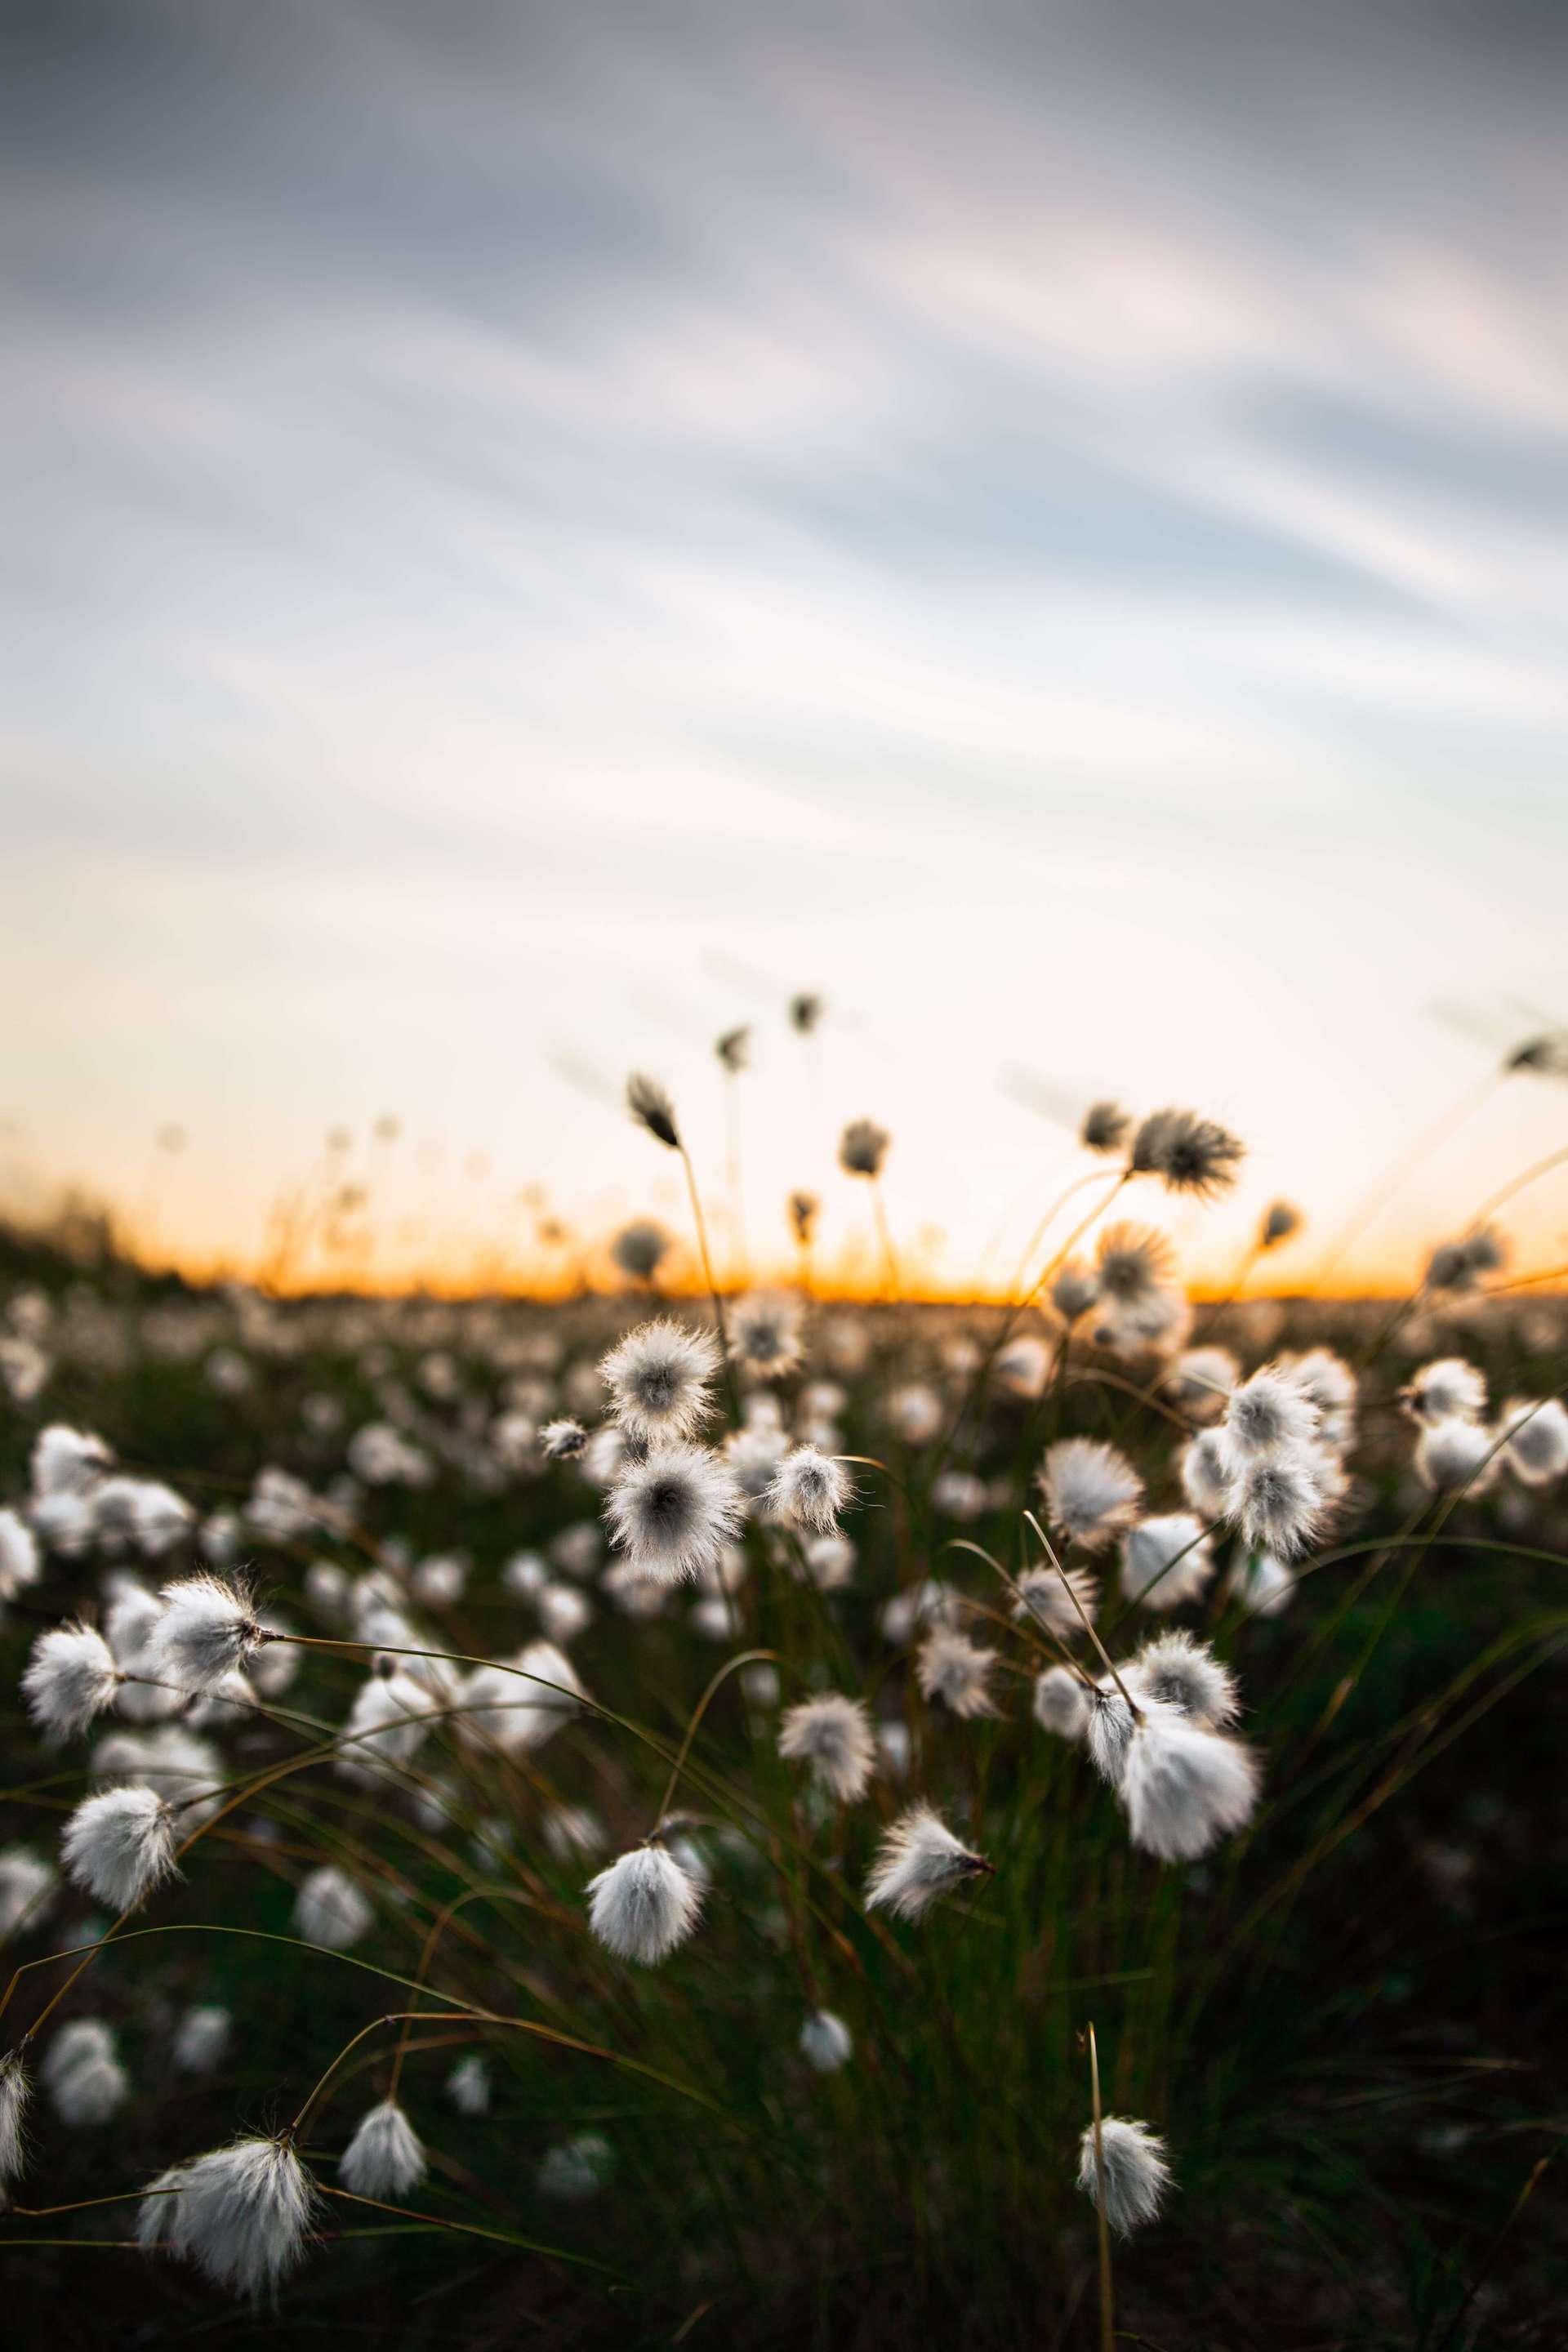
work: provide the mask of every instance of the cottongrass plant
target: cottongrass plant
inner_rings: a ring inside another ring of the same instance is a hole
[[[780,2313],[826,2327],[868,2243],[887,2246],[888,2333],[960,2324],[978,2346],[1009,2341],[1047,2278],[1061,2303],[1096,2234],[1108,2315],[1110,2237],[1148,2232],[1151,2280],[1194,2268],[1183,2210],[1210,2214],[1234,2129],[1293,2148],[1291,2116],[1247,2095],[1247,2053],[1275,2042],[1315,1961],[1313,1898],[1343,1866],[1333,1951],[1354,1927],[1354,1873],[1384,1867],[1380,1816],[1424,1761],[1563,1638],[1540,1593],[1476,1615],[1448,1692],[1408,1696],[1411,1580],[1437,1546],[1455,1585],[1498,1556],[1552,1557],[1568,1456],[1551,1309],[1545,1343],[1501,1345],[1480,1320],[1496,1236],[1382,1326],[1235,1298],[1196,1322],[1167,1235],[1100,1213],[1128,1187],[1201,1204],[1236,1183],[1241,1146],[1199,1113],[1098,1105],[1081,1121],[1090,1202],[1047,1217],[1009,1317],[848,1309],[766,1291],[649,1315],[646,1292],[556,1310],[240,1297],[59,1311],[84,1398],[145,1357],[253,1436],[257,1456],[225,1484],[123,1470],[89,1427],[45,1421],[0,1506],[0,1599],[28,1721],[13,1761],[27,1832],[0,1850],[0,1932],[13,1960],[0,2063],[0,2187],[13,2199],[28,2163],[64,2209],[138,2192],[115,2153],[132,2119],[168,2165],[141,2193],[139,2242],[227,2294],[306,2309],[316,2269],[360,2258],[322,2225],[358,2217],[398,2284],[466,2231],[542,2294],[603,2295],[605,2327],[677,2336],[696,2310],[740,2345]],[[1115,2023],[1114,2102],[1084,2129],[1074,2047],[1089,2000]],[[705,1264],[700,1202],[671,1097],[634,1079],[631,1115],[686,1170]],[[879,1188],[890,1139],[863,1120],[841,1137],[841,1173]],[[621,1272],[649,1286],[667,1252],[616,1247]],[[1279,1203],[1253,1228],[1261,1252],[1295,1230]],[[1346,2113],[1313,2083],[1312,2131]],[[129,1401],[111,1421],[142,1454]]]

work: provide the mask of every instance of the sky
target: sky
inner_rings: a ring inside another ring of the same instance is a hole
[[[330,0],[9,0],[0,65],[4,297],[0,972],[13,1011],[0,1084],[0,1192],[24,1205],[68,1181],[113,1202],[149,1249],[187,1265],[257,1265],[280,1193],[348,1177],[376,1187],[380,1266],[457,1276],[495,1246],[524,1254],[542,1213],[593,1235],[641,1211],[684,1229],[679,1174],[618,1107],[625,1072],[651,1067],[676,1090],[705,1188],[732,1208],[717,1034],[752,1022],[756,1066],[737,1089],[746,1262],[769,1263],[792,1185],[822,1192],[826,1255],[867,1244],[868,1196],[831,1168],[836,1123],[866,1112],[889,1128],[889,1220],[921,1279],[960,1286],[1007,1257],[1072,1161],[1067,1119],[1093,1096],[1191,1103],[1237,1129],[1251,1155],[1233,1202],[1173,1226],[1196,1278],[1222,1281],[1270,1196],[1299,1199],[1312,1221],[1278,1274],[1306,1284],[1358,1201],[1525,1035],[1568,1017],[1563,917],[1568,696],[1568,18],[1552,6],[1436,0],[1094,0],[1092,5]],[[1392,1283],[1514,1174],[1568,1141],[1568,1084],[1512,1079],[1440,1138],[1348,1254],[1339,1278]],[[1520,1267],[1568,1260],[1568,1184],[1558,1172],[1510,1207]],[[810,1052],[783,1017],[805,987],[829,1008]]]

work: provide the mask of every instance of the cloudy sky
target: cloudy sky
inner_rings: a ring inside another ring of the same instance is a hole
[[[278,1186],[316,1163],[328,1129],[402,1118],[401,1228],[411,1250],[487,1224],[531,1182],[581,1221],[678,1205],[658,1156],[607,1097],[629,1065],[658,1068],[680,1094],[707,1171],[725,1149],[711,1037],[758,1023],[742,1135],[753,1250],[772,1247],[788,1185],[823,1181],[833,1243],[856,1234],[864,1202],[826,1180],[826,1129],[866,1109],[897,1131],[889,1205],[910,1246],[955,1276],[1063,1160],[1064,1137],[999,1082],[1024,1068],[1073,1101],[1191,1099],[1244,1131],[1254,1155],[1236,1208],[1182,1236],[1212,1272],[1271,1192],[1301,1197],[1322,1235],[1511,1041],[1568,1013],[1563,907],[1568,691],[1568,19],[1526,0],[1086,1],[791,0],[12,0],[4,68],[4,792],[0,963],[13,1011],[0,1101],[11,1186],[70,1177],[119,1199],[187,1257],[254,1253]],[[1447,1137],[1368,1235],[1357,1263],[1384,1273],[1565,1134],[1568,1088],[1512,1081]],[[1528,1253],[1568,1255],[1568,1186],[1533,1191],[1514,1220]],[[789,991],[814,986],[831,1006],[814,1076],[780,1017]]]

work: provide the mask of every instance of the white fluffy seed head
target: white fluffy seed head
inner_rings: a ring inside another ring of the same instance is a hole
[[[616,1422],[628,1436],[649,1444],[689,1437],[710,1411],[710,1385],[720,1369],[720,1350],[710,1334],[660,1318],[630,1332],[603,1360],[599,1371],[610,1393]]]
[[[1052,1567],[1042,1565],[1024,1570],[1016,1580],[1013,1616],[1019,1623],[1036,1622],[1063,1641],[1082,1635],[1086,1618],[1092,1624],[1098,1611],[1100,1593],[1098,1579],[1089,1571],[1079,1570],[1065,1570],[1065,1579],[1079,1604],[1077,1608],[1064,1586],[1064,1576]]]
[[[1234,1676],[1207,1645],[1183,1629],[1171,1629],[1143,1645],[1124,1675],[1135,1698],[1148,1697],[1173,1708],[1185,1718],[1204,1729],[1217,1730],[1236,1720],[1240,1703]]]
[[[1236,1480],[1229,1493],[1227,1513],[1251,1546],[1288,1559],[1301,1549],[1321,1531],[1333,1497],[1328,1463],[1321,1455],[1305,1450],[1251,1464]]]
[[[867,1885],[867,1907],[886,1907],[903,1919],[916,1920],[942,1895],[992,1870],[992,1864],[960,1843],[929,1804],[920,1802],[909,1808],[890,1827],[880,1843]]]
[[[72,1881],[119,1913],[135,1909],[163,1880],[176,1874],[174,1819],[165,1800],[153,1789],[135,1786],[113,1788],[86,1800],[70,1817],[62,1838],[62,1857]]]
[[[1230,1507],[1234,1483],[1226,1460],[1219,1430],[1212,1428],[1202,1431],[1184,1449],[1178,1464],[1184,1495],[1194,1511],[1208,1521],[1225,1517]]]
[[[807,1763],[817,1784],[839,1802],[856,1802],[864,1795],[875,1762],[876,1742],[868,1713],[863,1703],[836,1692],[803,1701],[788,1710],[781,1719],[778,1739],[779,1753],[789,1760]]]
[[[630,1462],[614,1479],[605,1513],[615,1543],[638,1575],[666,1584],[700,1578],[717,1570],[724,1547],[737,1535],[743,1520],[744,1504],[738,1478],[729,1461],[715,1454],[685,1444],[664,1446],[640,1462]]]
[[[1129,1530],[1121,1541],[1121,1586],[1127,1599],[1154,1612],[1167,1612],[1199,1599],[1212,1576],[1215,1565],[1210,1539],[1200,1521],[1190,1514],[1177,1513],[1147,1519]]]
[[[1466,1419],[1442,1419],[1424,1427],[1416,1447],[1415,1466],[1422,1479],[1435,1493],[1479,1496],[1495,1482],[1502,1463],[1496,1434],[1489,1428]]]
[[[1512,1399],[1505,1407],[1500,1425],[1505,1439],[1505,1455],[1509,1466],[1524,1486],[1535,1486],[1548,1485],[1568,1470],[1568,1415],[1559,1399],[1542,1400]]]
[[[615,2167],[614,2150],[604,2134],[586,2130],[547,2150],[537,2169],[536,2181],[542,2194],[568,2202],[583,2202],[598,2192],[608,2182]]]
[[[1053,1526],[1062,1534],[1090,1550],[1102,1549],[1134,1520],[1142,1492],[1142,1482],[1124,1455],[1103,1441],[1072,1437],[1048,1447],[1038,1480]]]
[[[1089,1713],[1089,1697],[1082,1680],[1064,1665],[1055,1665],[1040,1673],[1034,1685],[1033,1707],[1035,1717],[1043,1728],[1077,1745],[1085,1737]]]
[[[20,1591],[37,1581],[40,1571],[37,1542],[32,1530],[15,1510],[0,1508],[0,1601],[13,1600]]]
[[[1111,1788],[1120,1788],[1137,1721],[1130,1703],[1113,1681],[1107,1677],[1084,1692],[1087,1711],[1083,1739],[1091,1762],[1102,1780]]]
[[[952,1628],[938,1625],[926,1636],[916,1656],[916,1672],[921,1694],[928,1701],[938,1700],[962,1720],[990,1716],[996,1712],[988,1686],[996,1661],[995,1651],[972,1643],[966,1636]]]
[[[426,2151],[401,2105],[388,2098],[369,2110],[360,2122],[339,2164],[340,2179],[353,2194],[377,2199],[400,2199],[407,2196],[424,2177],[426,2169]]]
[[[1192,1423],[1209,1423],[1220,1418],[1240,1379],[1240,1365],[1229,1350],[1218,1346],[1199,1346],[1179,1354],[1164,1382],[1165,1392]]]
[[[1300,1451],[1315,1442],[1321,1419],[1320,1409],[1308,1393],[1280,1367],[1269,1364],[1254,1373],[1229,1397],[1222,1425],[1222,1446],[1226,1465],[1235,1475],[1252,1465]]]
[[[797,1304],[787,1297],[759,1293],[734,1301],[728,1311],[729,1353],[742,1369],[760,1380],[780,1380],[800,1363],[803,1349],[801,1316]]]
[[[16,1844],[0,1853],[0,1943],[34,1923],[42,1911],[58,1878],[55,1868],[26,1847]]]
[[[841,1462],[819,1450],[815,1444],[805,1444],[790,1451],[779,1465],[767,1491],[766,1503],[771,1516],[783,1523],[802,1526],[822,1536],[836,1531],[838,1515],[849,1499],[851,1489],[849,1475]]]
[[[660,1843],[649,1843],[623,1854],[588,1883],[589,1921],[593,1933],[615,1956],[650,1966],[658,1964],[689,1937],[698,1923],[702,1900],[700,1885]]]
[[[163,2172],[149,2186],[141,2209],[139,2233],[145,2247],[159,2246],[195,2263],[212,2282],[251,2295],[276,2285],[303,2256],[317,2202],[317,2191],[288,2139],[244,2138]]]
[[[30,1661],[21,1681],[22,1693],[34,1723],[48,1737],[59,1738],[79,1731],[115,1699],[121,1677],[112,1654],[100,1633],[83,1623],[71,1623],[46,1631],[34,1644]]]
[[[57,2115],[69,2126],[95,2127],[110,2121],[130,2095],[131,2084],[118,2055],[113,2035],[108,2026],[98,2019],[72,2019],[54,2033],[39,2074]]]
[[[193,2007],[183,2016],[174,2037],[173,2053],[175,2064],[186,2073],[200,2074],[211,2072],[220,2063],[232,2039],[233,2022],[231,2012],[224,2007],[210,2004]]]
[[[805,2019],[799,2039],[799,2048],[809,2063],[818,2072],[829,2073],[837,2071],[848,2063],[853,2053],[853,2039],[848,2028],[835,2012],[819,2009]]]
[[[1078,2187],[1098,2205],[1100,2201],[1100,2169],[1104,2175],[1104,2209],[1108,2223],[1122,2236],[1156,2217],[1172,2178],[1163,2141],[1143,2123],[1109,2116],[1101,2119],[1097,2153],[1095,2126],[1090,2123],[1080,2138]]]
[[[163,1613],[148,1637],[145,1654],[149,1673],[188,1692],[200,1693],[215,1689],[268,1638],[257,1618],[251,1595],[244,1586],[205,1574],[174,1581],[162,1588]]]
[[[9,2183],[20,2175],[26,2158],[26,2120],[31,2085],[20,2052],[14,2049],[0,2058],[0,2205],[5,2202],[4,2192]]]
[[[1147,1708],[1128,1746],[1121,1790],[1133,1844],[1166,1862],[1193,1861],[1206,1853],[1220,1836],[1245,1825],[1257,1804],[1258,1780],[1256,1759],[1240,1743],[1197,1727],[1165,1706]]]
[[[470,2117],[483,2116],[489,2109],[490,2095],[489,2073],[484,2058],[475,2052],[464,2057],[454,2066],[447,2081],[447,2095],[458,2112]]]
[[[374,1910],[358,1885],[336,1865],[325,1864],[309,1874],[299,1888],[293,1913],[294,1925],[304,1940],[333,1949],[346,1949],[368,1933],[374,1921]]]
[[[1487,1404],[1487,1381],[1479,1370],[1463,1358],[1435,1359],[1417,1369],[1401,1396],[1411,1415],[1424,1423],[1431,1424],[1452,1419],[1478,1422],[1484,1415]]]

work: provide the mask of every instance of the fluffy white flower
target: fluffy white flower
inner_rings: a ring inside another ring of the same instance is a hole
[[[1547,1485],[1568,1470],[1568,1415],[1559,1399],[1542,1400],[1512,1399],[1505,1407],[1500,1425],[1508,1465],[1523,1484],[1532,1486]]]
[[[623,1468],[611,1488],[605,1513],[616,1543],[637,1574],[667,1584],[700,1577],[716,1568],[722,1548],[737,1535],[743,1519],[743,1500],[734,1471],[722,1456],[687,1445],[670,1445]]]
[[[1268,1618],[1280,1614],[1289,1604],[1296,1591],[1297,1580],[1292,1570],[1268,1552],[1251,1552],[1244,1546],[1238,1549],[1226,1580],[1226,1591],[1244,1603],[1249,1614]]]
[[[0,1942],[5,1940],[36,1919],[58,1880],[54,1867],[22,1845],[14,1845],[0,1853]]]
[[[784,1523],[804,1526],[819,1534],[832,1533],[851,1493],[850,1480],[843,1464],[810,1444],[800,1444],[784,1457],[769,1487],[766,1499],[771,1515]]]
[[[463,1711],[462,1727],[467,1737],[510,1753],[526,1753],[542,1746],[579,1709],[584,1687],[567,1656],[552,1643],[539,1642],[526,1645],[510,1664],[489,1664],[473,1670],[460,1685],[457,1699]]]
[[[1287,1558],[1302,1549],[1321,1529],[1331,1498],[1328,1460],[1321,1454],[1305,1451],[1250,1464],[1231,1487],[1227,1504],[1227,1515],[1237,1524],[1249,1545]]]
[[[1064,1576],[1052,1567],[1042,1565],[1025,1570],[1016,1580],[1013,1617],[1021,1623],[1032,1621],[1064,1641],[1081,1634],[1086,1618],[1091,1624],[1097,1613],[1100,1596],[1099,1581],[1091,1572],[1079,1569],[1065,1571],[1066,1582],[1079,1605],[1076,1608],[1064,1585]]]
[[[32,1492],[38,1498],[85,1492],[108,1467],[111,1455],[101,1439],[60,1423],[46,1426],[35,1442],[30,1461]]]
[[[1494,1432],[1468,1419],[1448,1418],[1425,1425],[1416,1447],[1415,1465],[1418,1474],[1432,1490],[1439,1494],[1480,1496],[1495,1482],[1502,1463]]]
[[[996,1652],[973,1643],[961,1632],[939,1625],[927,1635],[916,1656],[916,1672],[921,1694],[928,1700],[939,1700],[959,1717],[965,1719],[992,1715],[996,1711],[989,1693],[989,1680],[996,1662]]]
[[[20,1591],[37,1581],[39,1574],[38,1545],[32,1531],[14,1509],[0,1509],[0,1601],[13,1600]]]
[[[698,1922],[702,1899],[700,1886],[661,1844],[651,1843],[623,1854],[588,1884],[591,1930],[614,1955],[651,1966],[662,1961],[690,1936]]]
[[[293,1915],[294,1925],[304,1940],[333,1949],[346,1949],[367,1934],[374,1922],[374,1910],[358,1885],[336,1865],[327,1864],[310,1874],[299,1887]]]
[[[730,1353],[745,1370],[763,1380],[780,1379],[796,1367],[802,1356],[801,1313],[796,1302],[785,1297],[757,1293],[731,1303],[728,1315]]]
[[[1197,1727],[1164,1708],[1150,1708],[1136,1727],[1127,1752],[1121,1787],[1133,1844],[1166,1862],[1194,1860],[1206,1853],[1221,1835],[1243,1826],[1257,1803],[1258,1775],[1255,1758],[1237,1742]]]
[[[1230,1350],[1215,1346],[1201,1346],[1183,1352],[1164,1380],[1165,1392],[1192,1423],[1205,1423],[1219,1419],[1240,1378],[1240,1367]]]
[[[820,2009],[806,2018],[799,2038],[799,2046],[807,2062],[818,2072],[828,2073],[837,2071],[848,2063],[853,2053],[853,2039],[848,2028],[835,2012]]]
[[[146,1655],[149,1667],[159,1678],[191,1692],[205,1692],[216,1686],[268,1637],[258,1621],[248,1591],[212,1576],[199,1575],[172,1582],[163,1588],[163,1612],[147,1640]]]
[[[1314,1443],[1321,1414],[1310,1395],[1281,1368],[1271,1365],[1261,1368],[1234,1391],[1227,1403],[1221,1431],[1224,1459],[1234,1476],[1254,1465],[1294,1454]]]
[[[1218,1429],[1204,1430],[1184,1447],[1179,1461],[1179,1473],[1185,1499],[1203,1518],[1213,1520],[1224,1517],[1229,1508],[1234,1484]]]
[[[70,1817],[62,1838],[62,1856],[72,1881],[119,1913],[134,1909],[164,1878],[176,1874],[174,1820],[163,1797],[145,1787],[113,1788],[86,1800]]]
[[[834,1692],[801,1702],[788,1710],[782,1718],[778,1738],[779,1753],[790,1760],[808,1763],[815,1780],[839,1802],[858,1802],[868,1784],[875,1759],[875,1740],[868,1711],[862,1702]]]
[[[925,1444],[936,1436],[943,1424],[943,1408],[938,1393],[923,1383],[907,1383],[889,1393],[884,1410],[890,1424],[903,1443],[915,1446]]]
[[[1487,1410],[1487,1388],[1483,1373],[1461,1357],[1434,1360],[1417,1369],[1401,1396],[1412,1416],[1427,1424],[1453,1419],[1479,1421]]]
[[[1044,1494],[1052,1524],[1059,1532],[1091,1550],[1101,1549],[1133,1521],[1142,1493],[1142,1484],[1123,1454],[1109,1444],[1098,1440],[1076,1438],[1060,1441],[1047,1449],[1038,1483]]]
[[[610,1394],[616,1420],[626,1435],[649,1443],[688,1438],[706,1417],[710,1408],[710,1385],[720,1367],[719,1349],[712,1336],[662,1318],[628,1333],[604,1359],[599,1370]]]
[[[174,2040],[173,2053],[175,2064],[184,2072],[199,2074],[210,2072],[220,2063],[232,2039],[233,2019],[229,2011],[219,2005],[195,2005],[183,2016]]]
[[[341,2159],[338,2171],[344,2186],[355,2194],[376,2199],[405,2198],[426,2175],[426,2155],[402,2106],[389,2098],[375,2105],[363,2116]]]
[[[46,1734],[58,1738],[79,1731],[115,1698],[120,1680],[119,1669],[106,1643],[97,1631],[78,1622],[46,1631],[34,1644],[29,1664],[21,1679],[21,1690],[34,1721]]]
[[[191,2262],[216,2284],[250,2295],[275,2285],[302,2257],[318,2200],[314,2187],[288,2139],[245,2138],[167,2170],[148,2186],[139,2215],[139,2235],[145,2248],[162,2247]]]
[[[888,1907],[898,1916],[915,1921],[938,1899],[975,1877],[991,1873],[994,1865],[964,1847],[927,1803],[919,1802],[907,1809],[889,1828],[880,1844],[866,1887],[867,1908]]]
[[[1081,1679],[1064,1665],[1055,1665],[1039,1674],[1034,1685],[1033,1708],[1036,1719],[1042,1727],[1076,1744],[1082,1739],[1087,1729],[1089,1710],[1089,1696]]]
[[[56,2031],[39,2071],[44,2086],[60,2119],[70,2126],[95,2126],[110,2121],[130,2095],[130,2080],[119,2060],[112,2032],[100,2020],[74,2018]]]
[[[614,2169],[614,2153],[608,2139],[602,2134],[587,2130],[546,2151],[537,2169],[536,2181],[541,2193],[565,2201],[584,2201],[605,2186]]]
[[[1121,1587],[1127,1599],[1157,1612],[1173,1610],[1199,1598],[1212,1576],[1215,1565],[1210,1539],[1198,1518],[1181,1512],[1147,1519],[1129,1530],[1121,1542]]]
[[[477,2053],[467,2055],[453,2067],[447,2083],[447,2095],[460,2114],[479,2117],[488,2112],[490,2096],[489,2073],[484,2058]]]
[[[1080,2140],[1078,2187],[1099,2206],[1100,2168],[1104,2174],[1104,2209],[1109,2224],[1122,2236],[1155,2218],[1172,2177],[1163,2141],[1142,2122],[1110,2116],[1101,2119],[1098,2161],[1093,2124],[1085,2130]]]
[[[1183,1629],[1172,1629],[1143,1644],[1123,1676],[1136,1699],[1146,1696],[1170,1706],[1203,1729],[1217,1730],[1235,1720],[1240,1705],[1234,1676],[1207,1645]]]

